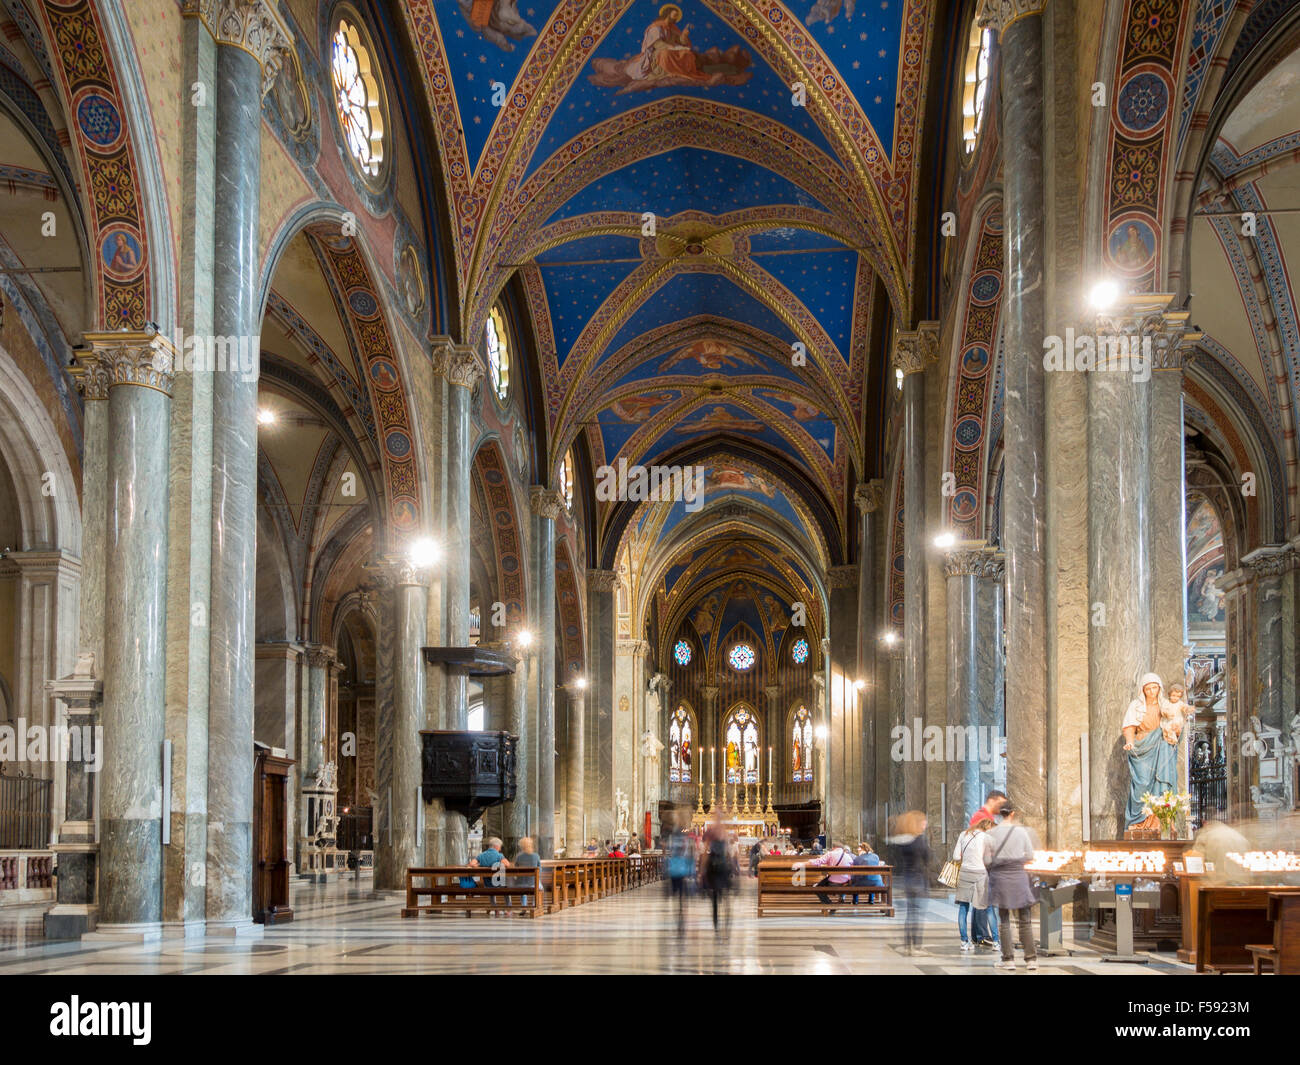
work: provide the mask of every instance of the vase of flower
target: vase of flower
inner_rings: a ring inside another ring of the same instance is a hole
[[[1146,813],[1156,818],[1160,826],[1160,839],[1173,839],[1176,821],[1180,815],[1190,811],[1190,795],[1186,793],[1177,794],[1171,790],[1167,790],[1159,796],[1147,792],[1140,797]]]

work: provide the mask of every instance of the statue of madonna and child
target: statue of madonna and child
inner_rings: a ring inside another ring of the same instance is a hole
[[[1159,797],[1171,792],[1176,801],[1178,794],[1178,745],[1180,736],[1187,719],[1194,711],[1185,700],[1186,689],[1180,685],[1173,685],[1166,697],[1161,679],[1156,673],[1147,673],[1140,679],[1140,695],[1131,701],[1123,719],[1122,730],[1125,751],[1128,757],[1129,783],[1125,822],[1128,829],[1158,829],[1172,824],[1172,813],[1163,820],[1148,808],[1143,795]]]

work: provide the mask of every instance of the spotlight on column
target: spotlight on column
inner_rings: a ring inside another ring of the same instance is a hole
[[[263,426],[275,424],[277,418],[276,413],[269,408],[262,407],[258,409],[257,418],[258,424]]]
[[[867,683],[865,679],[860,678],[854,681],[854,688],[858,691],[862,691],[866,689]]]
[[[435,541],[427,536],[412,541],[408,548],[408,557],[411,563],[420,568],[427,568],[436,564],[441,559],[441,549]]]
[[[522,629],[516,632],[514,640],[515,644],[521,648],[529,648],[533,643],[533,633],[527,629]]]
[[[824,741],[829,733],[825,725],[817,725],[814,731],[815,738],[820,741]]]
[[[587,681],[585,676],[579,676],[574,679],[573,686],[579,690],[585,690],[587,686]]]
[[[1104,279],[1094,284],[1089,294],[1089,303],[1095,311],[1106,311],[1113,307],[1120,297],[1120,287],[1114,280]]]
[[[933,541],[935,546],[942,549],[947,549],[952,547],[956,541],[955,535],[951,533],[943,533],[936,536]]]
[[[892,646],[896,644],[898,640],[898,637],[896,632],[892,630],[888,630],[883,633],[881,638],[887,646]]]

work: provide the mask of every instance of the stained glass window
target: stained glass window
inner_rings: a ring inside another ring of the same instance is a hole
[[[796,782],[813,781],[813,757],[811,717],[806,707],[800,706],[794,714],[792,729],[792,780]]]
[[[992,28],[980,28],[977,20],[972,20],[968,49],[963,94],[963,147],[968,154],[973,151],[981,129],[988,87],[992,38]]]
[[[348,17],[338,19],[332,41],[331,74],[336,112],[347,150],[362,175],[368,180],[379,177],[384,158],[384,114],[381,90],[368,42],[363,30]]]
[[[808,659],[809,647],[807,640],[801,638],[793,645],[792,652],[793,661],[797,664],[802,664]]]
[[[494,307],[485,326],[485,342],[490,382],[494,392],[502,403],[506,400],[509,388],[510,354],[509,349],[509,336],[503,315],[499,307]]]
[[[759,741],[757,725],[753,714],[748,708],[741,706],[730,714],[724,727],[725,747],[724,753],[725,779],[727,783],[757,783],[759,768]]]
[[[683,706],[679,706],[671,719],[669,731],[670,765],[670,782],[679,783],[690,783],[692,779],[691,773],[693,749],[691,721],[690,716]]]
[[[692,658],[692,649],[689,643],[685,639],[678,640],[674,647],[674,659],[680,665],[685,666],[689,664]]]
[[[728,655],[728,661],[732,668],[738,671],[745,671],[751,668],[755,662],[755,654],[753,649],[749,644],[741,643],[732,647]]]

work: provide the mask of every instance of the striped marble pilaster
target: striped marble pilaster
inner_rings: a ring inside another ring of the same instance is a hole
[[[565,855],[570,856],[582,853],[579,849],[585,842],[585,827],[584,823],[585,803],[584,789],[585,773],[584,759],[585,755],[584,735],[585,731],[585,688],[572,683],[565,687],[567,698],[566,789],[565,814]]]
[[[530,495],[534,535],[538,636],[537,706],[536,751],[538,814],[536,833],[538,853],[544,857],[553,856],[556,844],[555,729],[555,522],[564,502],[556,490],[533,485]]]

